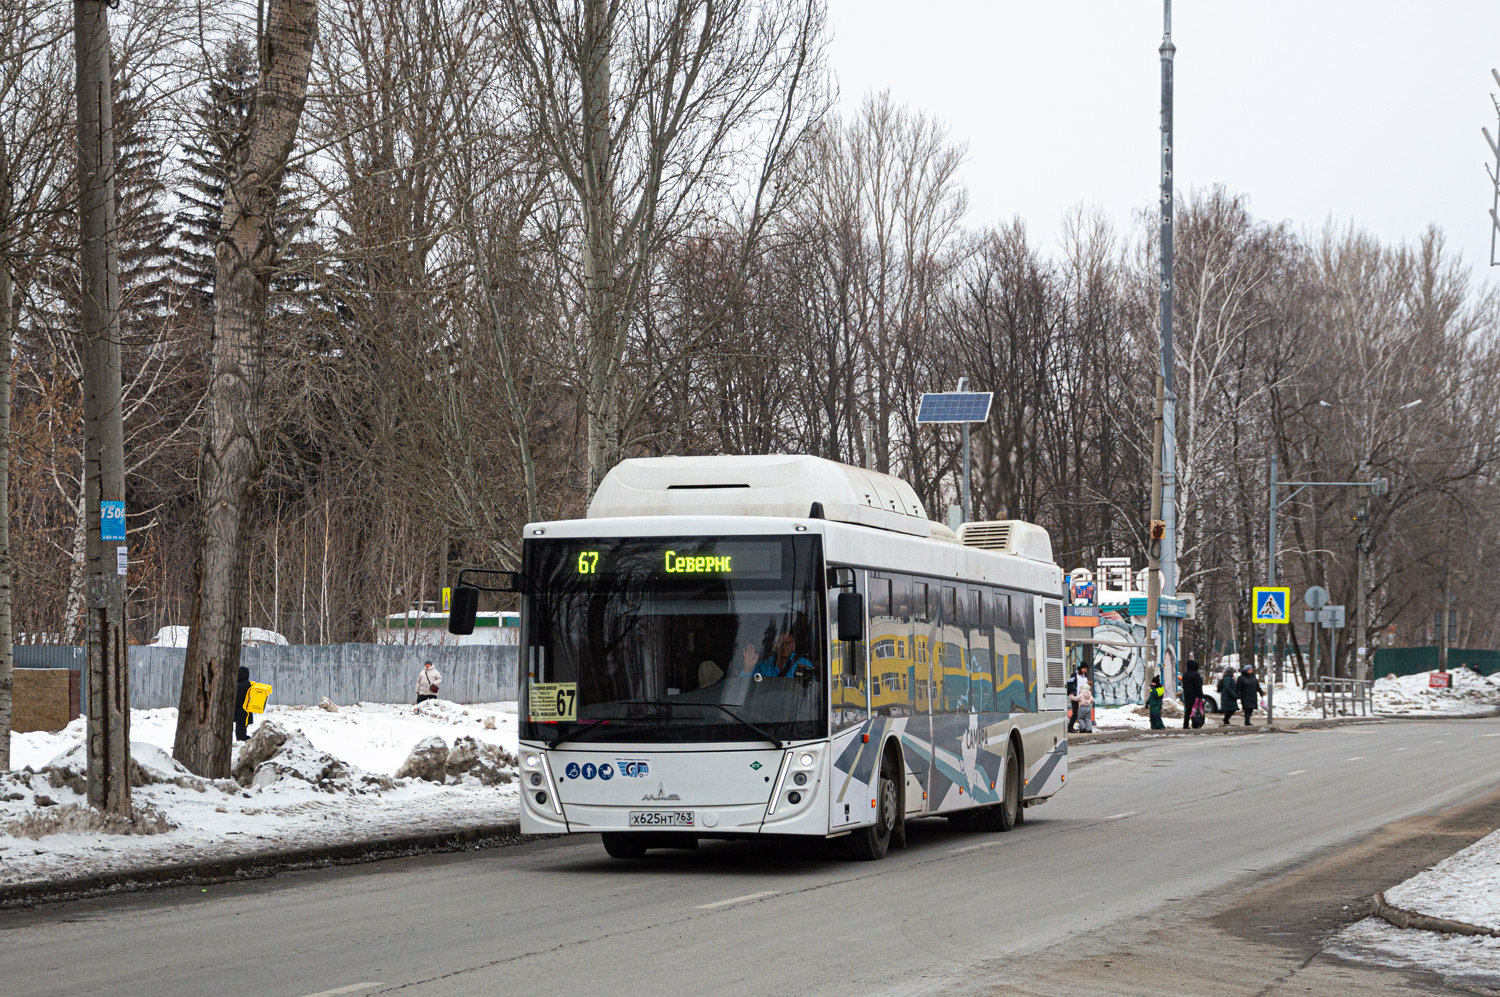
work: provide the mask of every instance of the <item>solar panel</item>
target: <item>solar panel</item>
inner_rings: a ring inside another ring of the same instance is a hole
[[[943,392],[939,393],[923,393],[916,422],[920,424],[943,423],[975,423],[987,421],[994,393],[984,392]]]

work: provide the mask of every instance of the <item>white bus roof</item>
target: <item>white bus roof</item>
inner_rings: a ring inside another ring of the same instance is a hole
[[[926,538],[952,533],[929,520],[914,490],[899,478],[808,455],[723,456],[638,458],[625,460],[609,471],[598,487],[587,513],[588,518],[696,515],[813,518],[813,503],[820,503],[823,519],[869,526]]]

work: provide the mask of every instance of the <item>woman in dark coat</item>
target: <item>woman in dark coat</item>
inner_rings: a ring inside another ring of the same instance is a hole
[[[1254,711],[1258,708],[1259,696],[1265,692],[1257,676],[1253,665],[1247,665],[1238,680],[1237,687],[1238,700],[1245,717],[1244,725],[1251,725],[1251,717]]]
[[[251,715],[244,710],[244,703],[251,686],[251,680],[248,667],[240,666],[238,670],[238,676],[236,688],[235,713],[236,741],[248,741],[247,726],[253,722]]]
[[[1237,682],[1232,668],[1226,667],[1217,687],[1219,695],[1219,704],[1222,715],[1221,725],[1228,725],[1237,709]]]
[[[1203,696],[1203,680],[1198,662],[1190,659],[1186,663],[1186,670],[1182,678],[1182,700],[1184,708],[1183,729],[1191,728],[1191,719],[1195,712],[1200,706]]]

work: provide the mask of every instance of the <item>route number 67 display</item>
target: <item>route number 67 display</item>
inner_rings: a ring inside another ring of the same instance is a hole
[[[529,702],[528,707],[529,717],[532,722],[565,721],[572,721],[576,719],[576,682],[561,682],[559,683],[533,683],[529,688]]]

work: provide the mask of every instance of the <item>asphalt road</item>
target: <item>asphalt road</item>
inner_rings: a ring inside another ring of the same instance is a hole
[[[273,879],[0,913],[0,994],[146,993],[159,995],[504,994],[893,994],[1035,992],[1007,981],[1044,973],[1057,956],[1168,919],[1207,913],[1363,839],[1384,824],[1482,797],[1500,787],[1500,720],[1390,723],[1281,734],[1102,744],[1076,749],[1067,788],[1010,834],[958,833],[939,820],[912,824],[909,847],[877,863],[854,862],[821,844],[707,843],[699,850],[652,852],[644,861],[611,861],[591,836],[279,876]]]

